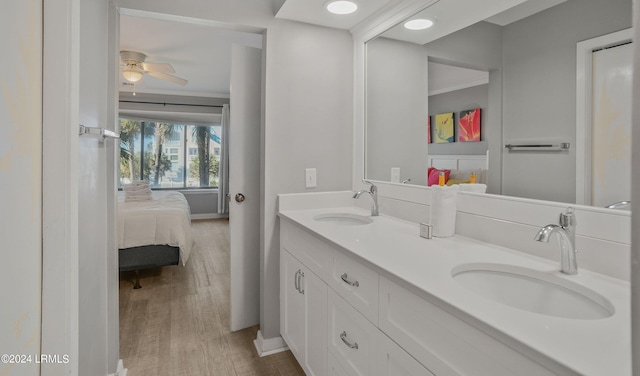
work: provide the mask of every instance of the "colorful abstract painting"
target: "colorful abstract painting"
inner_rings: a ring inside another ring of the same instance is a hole
[[[431,130],[431,116],[427,116],[427,140],[429,144],[432,143]]]
[[[472,110],[460,111],[458,119],[458,138],[460,142],[479,142],[481,139],[480,129],[481,109],[477,108]]]
[[[451,111],[451,113],[447,113],[439,114],[435,115],[435,143],[450,143],[454,142],[454,115]]]

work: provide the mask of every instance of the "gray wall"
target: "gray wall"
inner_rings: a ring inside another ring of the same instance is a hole
[[[460,154],[472,155],[486,153],[488,145],[487,138],[487,120],[488,116],[491,111],[488,106],[489,96],[488,98],[489,90],[488,84],[477,86],[436,95],[429,96],[429,113],[432,117],[432,124],[434,124],[436,114],[450,112],[454,112],[455,125],[455,138],[456,142],[449,144],[440,144],[434,143],[429,145],[429,154],[433,155]],[[481,142],[458,142],[459,131],[458,127],[459,119],[459,112],[465,110],[473,109],[475,108],[481,108]],[[432,128],[432,140],[434,139]]]
[[[270,24],[266,33],[265,112],[265,122],[262,137],[264,155],[262,172],[261,249],[261,314],[260,330],[265,339],[280,337],[279,286],[279,223],[277,219],[277,193],[289,193],[331,191],[351,189],[353,136],[353,41],[348,31],[322,27],[276,19]],[[317,188],[305,189],[304,168],[317,168]]]
[[[504,153],[503,193],[507,195],[565,202],[575,202],[576,66],[576,46],[578,42],[631,27],[631,0],[569,0],[567,2],[523,20],[506,26],[503,33],[504,73],[504,101],[503,124],[505,142],[515,140],[556,139],[571,142],[572,148],[568,153]]]
[[[490,156],[489,161],[489,192],[515,196],[565,202],[575,202],[575,164],[576,44],[581,41],[631,27],[631,4],[629,0],[570,0],[565,3],[504,27],[482,22],[425,45],[431,61],[490,71],[487,115],[485,133]],[[503,152],[503,143],[509,141],[538,141],[550,139],[564,140],[572,143],[572,149],[567,153],[551,153]]]
[[[389,181],[392,167],[400,167],[400,181],[411,178],[412,184],[426,185],[427,157],[427,114],[428,64],[426,52],[421,45],[384,38],[378,38],[366,44],[367,63],[366,102],[367,125],[366,170],[366,178],[376,180]]]

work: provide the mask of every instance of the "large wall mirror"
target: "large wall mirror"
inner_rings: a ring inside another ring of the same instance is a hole
[[[630,199],[631,46],[629,37],[619,31],[632,27],[631,0],[494,0],[479,2],[471,0],[440,0],[412,17],[389,29],[366,43],[366,96],[365,179],[427,186],[427,169],[439,159],[454,160],[471,156],[478,157],[487,169],[484,179],[490,193],[560,202],[603,206]],[[603,38],[602,46],[590,49],[583,63],[587,73],[580,73],[579,43]],[[406,21],[419,18],[433,21],[433,26],[423,30],[409,30],[404,25]],[[581,74],[590,76],[586,81],[587,103],[580,103]],[[607,122],[608,130],[581,129],[586,121],[594,125]],[[576,188],[585,177],[589,179],[587,194],[583,197]],[[453,136],[447,131],[446,117],[435,116],[453,113]],[[468,111],[479,109],[470,127]],[[585,111],[585,120],[576,114]],[[461,130],[460,119],[465,119]]]

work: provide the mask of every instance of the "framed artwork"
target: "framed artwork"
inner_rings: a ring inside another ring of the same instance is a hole
[[[435,143],[454,143],[454,116],[453,111],[448,113],[439,114],[435,115]]]
[[[431,130],[431,116],[427,116],[427,140],[429,144],[432,143]]]
[[[481,139],[480,129],[481,109],[477,107],[476,109],[461,111],[458,118],[458,141],[463,142],[479,142]]]

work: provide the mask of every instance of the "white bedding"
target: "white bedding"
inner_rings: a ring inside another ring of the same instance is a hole
[[[150,245],[167,245],[180,247],[180,258],[182,265],[186,263],[190,254],[192,245],[190,210],[188,203],[182,193],[173,191],[152,191],[152,200],[139,202],[124,202],[124,192],[118,192],[117,223],[118,249]]]

